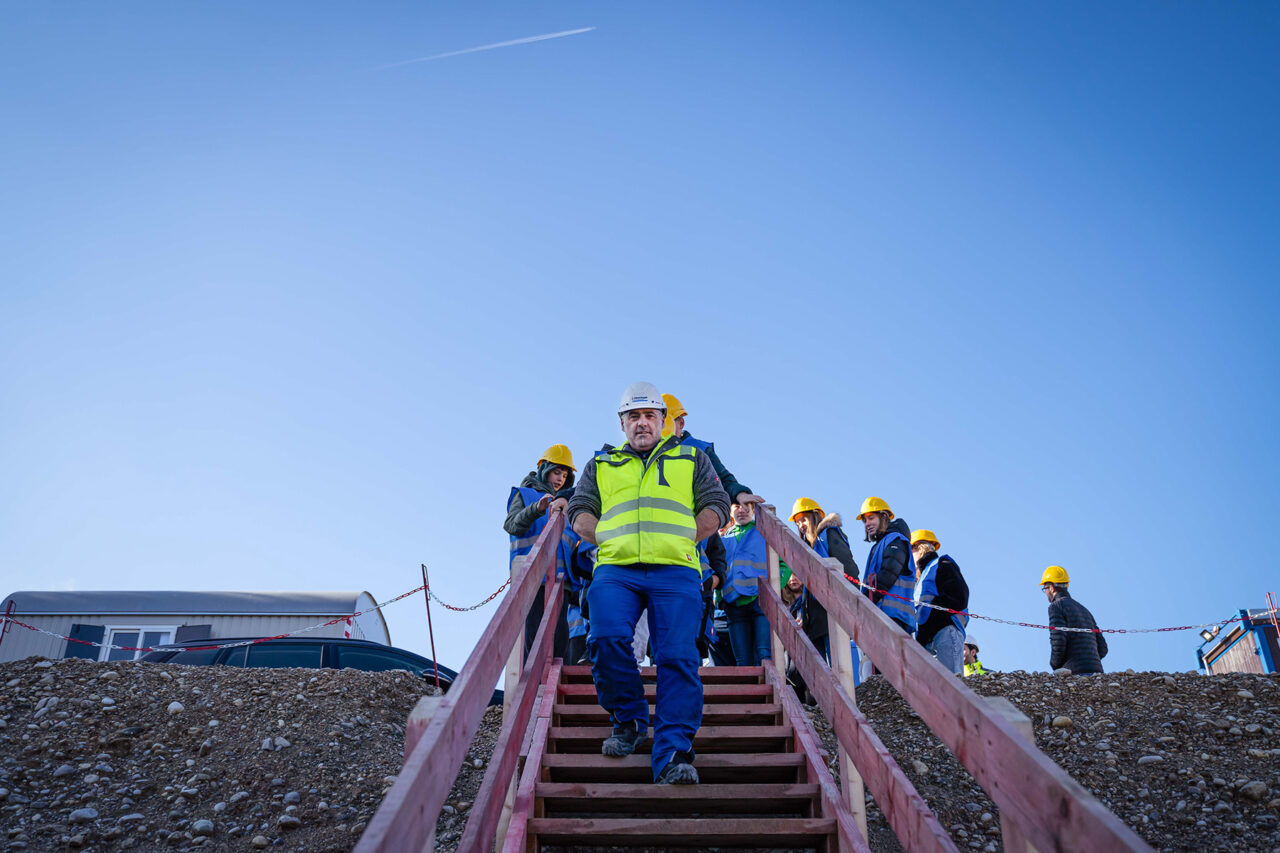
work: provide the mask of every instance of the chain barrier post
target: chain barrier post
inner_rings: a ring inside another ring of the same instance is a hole
[[[421,566],[422,571],[424,596],[429,632],[429,637],[432,656],[432,661],[435,674],[435,686],[438,691],[440,687],[438,660],[434,644],[434,637],[430,607],[430,593],[427,568],[424,562]]]

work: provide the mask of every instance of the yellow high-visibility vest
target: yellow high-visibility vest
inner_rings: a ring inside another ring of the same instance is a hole
[[[601,452],[596,457],[596,480],[601,502],[601,515],[595,531],[599,552],[596,565],[633,565],[638,563],[687,566],[702,574],[696,543],[693,482],[697,450],[670,436],[651,452],[647,463],[631,453],[616,451]]]

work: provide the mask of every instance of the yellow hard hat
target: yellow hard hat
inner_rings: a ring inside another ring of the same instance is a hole
[[[790,520],[795,522],[798,516],[809,511],[816,511],[825,515],[820,505],[812,499],[807,497],[800,497],[794,503]]]
[[[930,530],[924,528],[913,531],[910,541],[912,547],[921,542],[927,542],[933,544],[935,548],[939,548],[940,544],[935,534]]]
[[[878,497],[872,496],[865,499],[861,507],[861,511],[857,518],[859,521],[864,520],[866,515],[877,512],[883,511],[888,512],[891,520],[895,517],[888,504],[882,499]]]
[[[560,444],[556,444],[549,447],[542,455],[539,459],[537,464],[540,466],[543,462],[549,462],[555,465],[559,465],[564,466],[575,472],[576,470],[570,449],[566,445]]]
[[[667,407],[661,434],[664,438],[671,435],[674,431],[674,418],[687,416],[687,412],[679,400],[673,395],[664,393],[662,396]]]
[[[1046,568],[1039,583],[1042,586],[1048,583],[1060,584],[1062,585],[1069,584],[1069,576],[1066,570],[1062,566],[1053,565]]]

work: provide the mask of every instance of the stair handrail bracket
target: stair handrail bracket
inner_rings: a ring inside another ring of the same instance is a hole
[[[522,565],[517,561],[513,582],[484,633],[404,763],[403,768],[354,849],[355,853],[392,853],[427,850],[436,822],[513,647],[523,643],[525,618],[538,594],[546,596],[543,618],[506,713],[497,745],[463,837],[475,849],[491,849],[496,827],[489,814],[502,806],[502,798],[515,775],[520,743],[532,715],[534,702],[550,665],[554,628],[564,596],[564,581],[555,577],[556,552],[565,526],[565,513],[555,509]]]
[[[935,734],[946,745],[1000,809],[1003,820],[1012,822],[1035,849],[1053,851],[1152,850],[1138,835],[1002,717],[989,709],[984,700],[946,669],[864,595],[845,580],[838,561],[822,559],[767,506],[756,512],[756,524],[766,541],[828,611],[828,618],[840,625]],[[936,844],[941,842],[909,796],[919,797],[907,780],[905,789],[897,777],[902,773],[885,749],[878,768],[865,759],[884,748],[805,636],[796,629],[772,586],[761,599],[770,622],[828,715],[841,742],[870,784],[878,802],[896,801],[913,807],[907,810],[915,827]],[[876,785],[891,784],[893,789],[876,790]]]

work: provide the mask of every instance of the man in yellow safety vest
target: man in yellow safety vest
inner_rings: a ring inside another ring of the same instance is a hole
[[[698,782],[692,741],[700,725],[703,698],[697,642],[703,623],[701,564],[696,543],[717,530],[729,517],[729,499],[706,453],[661,434],[666,405],[656,387],[644,381],[627,387],[617,412],[627,441],[620,447],[601,451],[586,465],[568,508],[570,524],[581,537],[599,547],[588,599],[591,619],[587,646],[600,704],[612,714],[613,734],[602,743],[603,755],[619,757],[631,754],[648,733],[649,707],[631,645],[641,612],[648,608],[657,673],[655,728],[650,760],[654,779],[660,783],[691,784]]]

